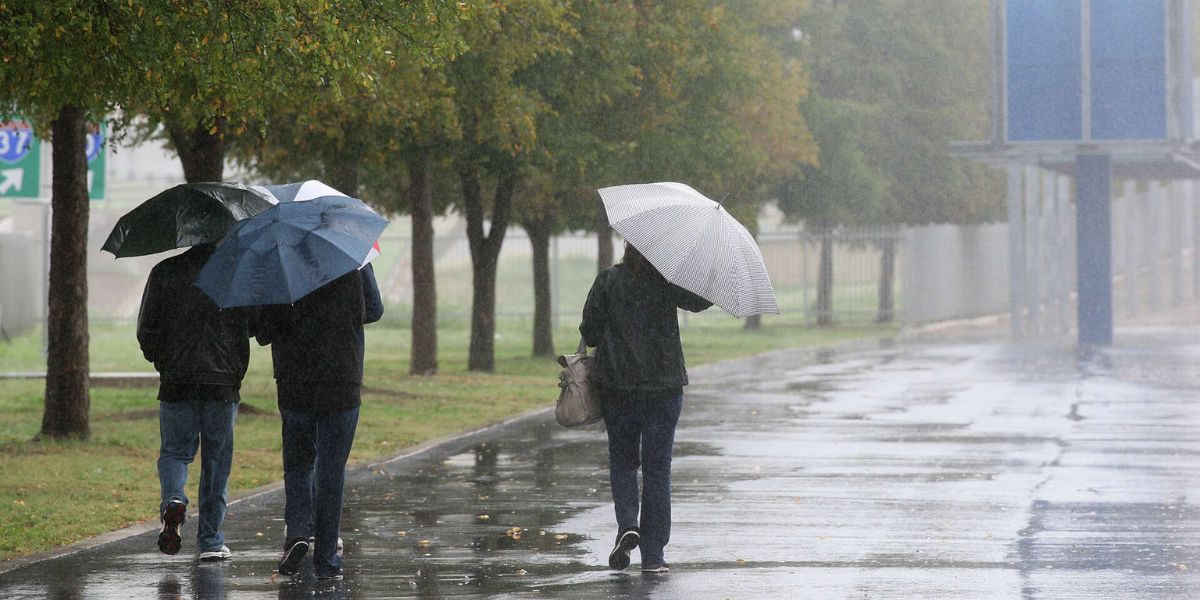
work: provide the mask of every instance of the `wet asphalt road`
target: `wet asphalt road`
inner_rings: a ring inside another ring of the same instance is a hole
[[[175,558],[157,554],[153,532],[0,573],[0,598],[102,599],[474,598],[787,598],[1152,599],[1200,597],[1200,347],[1200,330],[1165,329],[1119,332],[1117,347],[1083,356],[1067,344],[1017,347],[1003,342],[863,344],[834,351],[780,353],[695,369],[676,440],[673,541],[667,548],[669,574],[612,573],[604,565],[614,532],[607,485],[606,444],[601,430],[563,430],[545,413],[462,439],[411,457],[357,471],[349,478],[342,537],[346,538],[346,579],[333,583],[312,581],[310,569],[297,579],[272,577],[282,541],[281,492],[270,493],[232,505],[226,522],[233,561],[198,566],[194,557],[194,518],[185,527],[185,551]]]

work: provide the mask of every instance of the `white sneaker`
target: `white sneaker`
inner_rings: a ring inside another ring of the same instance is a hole
[[[340,535],[337,539],[336,548],[336,552],[340,557],[343,553],[344,547],[344,542]],[[308,537],[309,545],[315,547],[315,537]]]
[[[210,562],[228,560],[232,555],[230,550],[227,546],[223,545],[218,549],[214,550],[204,551],[199,554],[199,560],[203,562]]]

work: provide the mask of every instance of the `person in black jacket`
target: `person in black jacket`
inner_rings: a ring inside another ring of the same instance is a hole
[[[282,429],[282,447],[285,488],[285,546],[277,571],[284,575],[295,574],[310,546],[315,543],[312,559],[317,579],[340,579],[342,575],[341,557],[337,554],[346,462],[352,447],[359,414],[365,348],[363,325],[380,320],[384,307],[370,264],[340,277],[290,305],[263,306],[258,343],[271,345]]]
[[[618,530],[616,542],[609,556],[609,567],[618,571],[629,566],[631,550],[640,546],[642,571],[665,572],[668,568],[662,551],[669,540],[671,519],[670,478],[674,434],[682,406],[682,389],[688,382],[677,319],[677,308],[698,312],[713,306],[710,301],[670,283],[628,242],[622,262],[599,273],[585,303],[580,330],[586,344],[597,348],[592,364],[590,379],[598,388],[609,441],[609,470]],[[640,464],[643,488],[639,507],[638,478]]]
[[[202,561],[229,559],[230,555],[221,527],[226,511],[227,491],[234,441],[233,429],[240,397],[240,385],[247,369],[254,310],[242,308],[222,310],[192,282],[216,248],[211,243],[192,247],[182,254],[163,260],[152,269],[145,288],[137,324],[137,338],[144,357],[153,363],[160,376],[160,449],[157,467],[161,488],[159,550],[173,556],[181,549],[180,527],[186,518],[188,499],[184,491],[189,469],[199,446],[201,457],[197,545]]]

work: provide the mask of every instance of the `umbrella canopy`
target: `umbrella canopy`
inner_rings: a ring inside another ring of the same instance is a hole
[[[779,312],[773,289],[759,249],[751,234],[719,204],[682,183],[665,182],[616,186],[599,189],[611,226],[636,248],[669,281],[703,297],[737,317]]]
[[[177,185],[154,196],[120,218],[101,248],[119,258],[147,255],[222,239],[234,223],[270,208],[274,204],[266,194],[236,183],[193,183]]]
[[[345,196],[347,195],[317,180],[308,180],[300,182],[265,186],[251,186],[256,190],[266,193],[274,199],[274,203],[300,201],[305,201],[320,197],[333,196]]]
[[[360,201],[345,196],[329,196],[302,202],[283,202],[253,217],[236,223],[197,277],[196,284],[221,307],[292,303],[325,284],[359,267],[388,222]]]
[[[306,201],[321,197],[334,196],[349,197],[336,189],[318,180],[306,180],[306,181],[264,186],[251,186],[252,188],[265,194],[271,199],[272,203]],[[377,241],[370,252],[364,260],[363,265],[380,256],[380,249]]]

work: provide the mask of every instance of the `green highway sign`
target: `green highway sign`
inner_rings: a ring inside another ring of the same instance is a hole
[[[38,198],[40,190],[40,164],[41,146],[28,122],[17,119],[0,123],[0,198]]]
[[[40,197],[41,144],[35,135],[30,124],[17,117],[10,121],[0,122],[0,198],[14,198],[35,199]],[[89,124],[85,145],[85,151],[88,163],[87,185],[89,198],[95,200],[104,198],[106,191],[106,126],[102,124]]]
[[[85,150],[88,163],[87,185],[90,199],[96,200],[105,198],[106,170],[106,129],[102,120],[101,124],[89,124]]]

